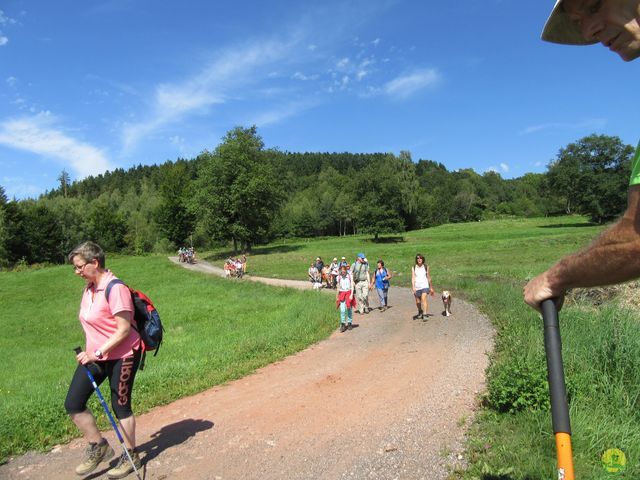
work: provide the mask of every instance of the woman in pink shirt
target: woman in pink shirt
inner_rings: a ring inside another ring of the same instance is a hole
[[[135,420],[131,407],[131,397],[134,380],[141,356],[140,336],[132,325],[134,308],[129,288],[120,283],[112,285],[108,300],[105,295],[106,286],[116,278],[113,273],[105,268],[105,255],[100,246],[92,242],[85,242],[74,249],[68,257],[74,268],[74,272],[85,280],[86,284],[81,301],[79,316],[86,338],[86,348],[77,355],[78,366],[74,374],[65,402],[65,409],[89,443],[83,461],[76,469],[77,475],[85,475],[96,469],[99,463],[112,457],[114,451],[98,430],[94,416],[87,407],[87,402],[94,390],[84,369],[89,368],[99,386],[106,378],[110,383],[112,408],[122,428],[125,443],[137,468],[142,465],[139,456],[135,449]],[[107,472],[108,478],[122,478],[134,471],[124,452],[116,466]]]

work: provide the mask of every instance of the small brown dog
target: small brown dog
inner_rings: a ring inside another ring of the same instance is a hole
[[[451,309],[452,301],[452,297],[450,292],[446,290],[444,290],[441,295],[445,311],[444,309],[443,315],[448,316],[452,315]]]

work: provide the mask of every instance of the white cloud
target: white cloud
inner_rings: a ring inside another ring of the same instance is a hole
[[[380,38],[377,38],[371,42],[373,45],[377,47],[379,44],[381,40]]]
[[[271,111],[262,113],[246,122],[248,124],[254,124],[260,127],[276,124],[301,112],[317,105],[317,101],[306,101],[302,102],[292,102],[286,105],[281,106]]]
[[[179,135],[175,135],[168,138],[170,144],[174,146],[179,153],[183,156],[187,154],[187,147],[185,138]]]
[[[9,87],[15,87],[18,82],[18,79],[15,77],[11,76],[6,79],[6,82]]]
[[[152,101],[151,111],[147,119],[140,122],[125,125],[123,132],[123,141],[125,150],[132,148],[144,137],[153,133],[163,127],[178,121],[188,114],[205,113],[212,105],[224,103],[231,93],[262,77],[269,75],[269,71],[259,75],[260,68],[272,66],[277,61],[285,57],[290,50],[290,45],[284,42],[266,41],[224,51],[218,58],[201,71],[191,78],[179,83],[157,85]]]
[[[368,67],[375,64],[375,60],[372,58],[365,58],[358,66],[358,70],[354,73],[358,81],[361,81],[363,78],[371,73],[371,71]]]
[[[375,63],[375,60],[371,58],[365,58],[359,65],[359,67],[364,69],[365,68]]]
[[[402,99],[408,98],[419,91],[427,88],[435,86],[441,82],[441,74],[435,69],[422,69],[409,74],[398,77],[385,84],[384,91],[387,95]]]
[[[176,135],[169,138],[170,143],[180,148],[185,146],[185,139],[178,135]]]
[[[597,119],[589,119],[581,122],[573,123],[549,123],[531,126],[519,131],[520,135],[525,135],[535,133],[546,130],[555,130],[559,129],[564,130],[579,130],[603,128],[607,123],[606,119]]]
[[[0,10],[0,25],[15,24],[16,22],[16,20],[5,15],[4,11]]]
[[[93,146],[70,137],[53,126],[55,119],[49,112],[42,112],[34,116],[6,120],[0,123],[0,144],[16,149],[26,151],[56,160],[64,166],[72,169],[80,177],[102,173],[110,168],[109,162],[104,152]]]
[[[348,65],[350,60],[349,59],[348,57],[345,57],[341,59],[336,63],[336,68],[340,69],[344,68]]]
[[[312,75],[306,75],[300,72],[295,72],[291,78],[303,81],[315,80],[319,78],[320,77],[316,74]]]
[[[485,169],[483,173],[492,172],[499,174],[504,173],[508,173],[510,168],[509,167],[506,163],[499,163],[499,168],[494,166],[491,166]]]
[[[317,45],[313,44],[309,44],[307,48],[308,50],[313,52],[314,51],[318,48]]]
[[[17,23],[15,19],[8,17],[1,9],[0,12],[0,25],[12,25]],[[2,33],[4,32],[0,32],[0,46],[4,46],[4,45],[8,44],[9,40],[7,36]]]

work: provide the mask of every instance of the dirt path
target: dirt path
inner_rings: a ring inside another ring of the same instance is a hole
[[[455,298],[452,318],[442,316],[440,301],[429,302],[431,317],[425,322],[410,319],[415,312],[410,290],[392,287],[389,297],[392,308],[383,313],[376,310],[367,315],[354,315],[358,327],[344,333],[335,332],[326,340],[244,378],[158,408],[138,417],[138,441],[146,466],[145,479],[263,479],[445,479],[450,468],[458,464],[465,430],[474,411],[477,393],[483,386],[488,351],[492,348],[493,331],[489,322],[471,305]],[[32,453],[14,459],[0,468],[0,479],[78,479],[72,471],[82,455],[83,445],[79,439],[45,454]],[[186,268],[222,275],[221,269],[201,262]],[[101,468],[86,478],[106,478],[107,464],[101,464]],[[309,283],[275,280],[299,288],[309,288]],[[105,435],[115,448],[114,434],[106,431]]]

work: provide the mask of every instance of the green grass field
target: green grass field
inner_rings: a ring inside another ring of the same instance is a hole
[[[351,261],[362,250],[371,262],[381,257],[396,274],[391,285],[409,285],[412,261],[417,251],[427,256],[436,290],[451,289],[456,297],[475,303],[497,327],[496,348],[488,374],[489,388],[469,439],[467,456],[471,464],[466,472],[452,472],[451,478],[494,480],[531,480],[555,478],[555,446],[551,428],[541,322],[536,313],[523,304],[521,290],[527,279],[543,270],[562,255],[585,246],[601,230],[576,216],[550,219],[520,219],[448,225],[375,241],[363,236],[279,242],[254,249],[248,263],[249,274],[282,278],[305,279],[309,263],[319,255],[326,261],[344,255]],[[167,326],[167,344],[135,382],[138,412],[242,375],[325,337],[336,326],[333,305],[312,292],[297,292],[241,282],[228,282],[183,270],[161,257],[116,259],[109,263],[117,274],[154,298]],[[15,273],[0,273],[0,325],[5,333],[0,342],[6,365],[0,378],[0,453],[2,457],[33,448],[45,448],[76,435],[61,406],[75,361],[70,348],[81,343],[82,335],[76,316],[82,284],[67,266]],[[567,305],[561,313],[565,367],[570,398],[577,479],[640,478],[640,430],[638,402],[640,393],[640,337],[634,312],[616,305],[615,300],[598,309],[580,302]],[[629,459],[624,476],[617,474],[607,477],[599,459],[607,448],[621,448]],[[200,255],[220,266],[230,251],[213,251]],[[308,315],[312,309],[322,315]]]
[[[496,348],[489,371],[489,389],[468,443],[468,455],[471,465],[466,472],[452,472],[451,478],[494,480],[533,480],[555,478],[555,445],[551,425],[541,318],[522,301],[522,288],[528,279],[545,269],[563,255],[586,246],[603,228],[589,224],[581,217],[520,219],[446,225],[376,242],[363,236],[280,242],[254,251],[248,261],[250,273],[263,276],[305,279],[309,263],[319,255],[326,261],[343,255],[352,262],[358,252],[363,251],[371,263],[380,257],[396,273],[391,285],[410,285],[410,270],[417,252],[425,254],[436,290],[448,289],[478,306],[496,325]],[[628,460],[624,478],[640,478],[640,413],[640,332],[634,312],[616,306],[616,301],[599,310],[587,304],[576,303],[566,306],[561,313],[565,369],[570,397],[576,477],[582,479],[623,478],[618,474],[607,475],[601,463],[601,453],[610,448],[622,448]],[[215,251],[206,256],[217,263],[231,252]]]
[[[166,340],[157,356],[147,355],[147,367],[136,377],[135,398],[136,412],[141,412],[239,377],[302,349],[329,335],[336,325],[335,307],[316,293],[269,287],[251,282],[231,282],[186,270],[169,262],[166,257],[107,259],[107,265],[121,278],[150,296],[160,312],[166,328]],[[0,324],[3,334],[0,338],[0,348],[4,363],[0,382],[0,459],[31,449],[44,449],[78,435],[64,411],[63,403],[75,364],[73,347],[83,345],[84,337],[77,316],[83,281],[74,275],[69,265],[28,271],[0,273]],[[108,421],[100,414],[102,428],[109,428]],[[95,401],[91,408],[97,412],[102,408]]]

